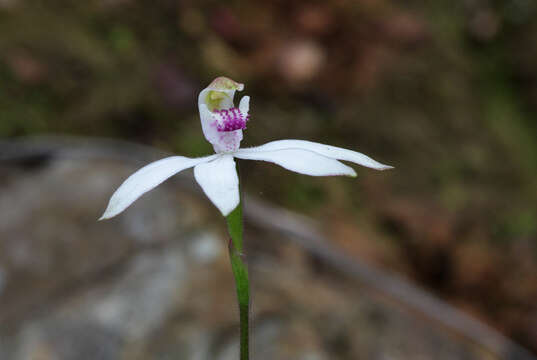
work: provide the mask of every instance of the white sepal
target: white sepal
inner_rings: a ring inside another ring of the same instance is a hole
[[[235,166],[235,162],[232,155],[228,154],[222,154],[212,161],[196,165],[194,169],[194,175],[196,180],[202,188],[204,192],[207,196],[220,211],[224,217],[227,215],[236,208],[240,201],[239,188],[239,180]]]
[[[316,176],[333,176],[337,175],[356,176],[355,171],[350,167],[334,159],[323,156],[311,151],[299,149],[286,149],[271,151],[257,151],[251,148],[249,149],[239,149],[234,155],[235,157],[248,160],[258,160],[271,162],[281,166],[291,171],[307,175]]]
[[[115,192],[110,199],[107,207],[104,213],[99,220],[112,218],[123,211],[142,195],[154,188],[170,177],[185,169],[192,167],[200,163],[206,162],[213,159],[218,155],[212,155],[207,157],[197,158],[190,158],[179,156],[173,156],[156,161],[145,166],[140,169],[127,178]]]
[[[257,147],[240,149],[241,153],[251,152],[268,151],[288,149],[301,149],[311,151],[323,156],[334,159],[352,162],[359,165],[379,170],[385,170],[393,168],[392,166],[382,164],[371,158],[361,153],[354,151],[329,145],[309,141],[288,139],[289,140],[283,140],[273,141]]]

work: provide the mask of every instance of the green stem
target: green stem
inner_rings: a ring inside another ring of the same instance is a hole
[[[240,360],[249,360],[249,354],[249,288],[248,269],[244,260],[245,256],[243,252],[243,231],[242,208],[241,202],[226,218],[228,226],[228,230],[231,237],[229,245],[229,252],[232,269],[234,275],[239,306],[240,328]]]

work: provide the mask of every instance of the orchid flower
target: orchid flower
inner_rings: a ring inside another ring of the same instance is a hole
[[[385,170],[393,167],[384,165],[361,153],[341,148],[303,140],[283,140],[273,141],[257,147],[240,148],[240,143],[243,138],[243,131],[249,121],[249,96],[242,97],[238,107],[234,107],[234,96],[236,91],[243,91],[244,85],[225,77],[218,77],[206,88],[199,93],[198,105],[204,137],[213,145],[215,154],[198,158],[191,158],[180,156],[171,156],[146,165],[127,178],[112,196],[104,213],[100,219],[107,219],[115,216],[123,211],[141,196],[180,171],[193,167],[196,180],[207,196],[224,216],[229,215],[240,203],[239,184],[234,158],[271,162],[291,171],[312,176],[329,176],[342,175],[356,177],[354,169],[340,162],[342,160],[378,170]]]

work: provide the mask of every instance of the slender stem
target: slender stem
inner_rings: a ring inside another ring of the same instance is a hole
[[[243,230],[242,207],[242,202],[226,218],[228,226],[228,230],[231,237],[229,244],[229,252],[232,269],[234,275],[239,306],[240,328],[240,360],[249,360],[249,309],[250,301],[248,271],[247,265],[244,260],[245,256],[243,252]]]

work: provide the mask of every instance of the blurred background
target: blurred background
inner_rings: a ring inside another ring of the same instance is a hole
[[[358,168],[358,179],[305,177],[268,164],[240,161],[244,190],[261,200],[314,218],[333,245],[371,266],[393,272],[486,323],[536,353],[537,349],[537,3],[530,0],[466,0],[447,2],[369,0],[229,2],[215,1],[163,0],[153,1],[115,0],[70,1],[0,0],[0,136],[3,141],[44,134],[112,138],[142,144],[187,156],[201,156],[213,151],[201,134],[197,108],[197,94],[216,76],[225,75],[246,85],[244,93],[251,96],[251,119],[242,145],[253,146],[277,139],[291,138],[311,140],[357,150],[396,168],[382,173]],[[120,182],[121,176],[102,190],[104,202]],[[4,201],[6,192],[13,169],[3,172]],[[0,242],[7,241],[0,229]]]

